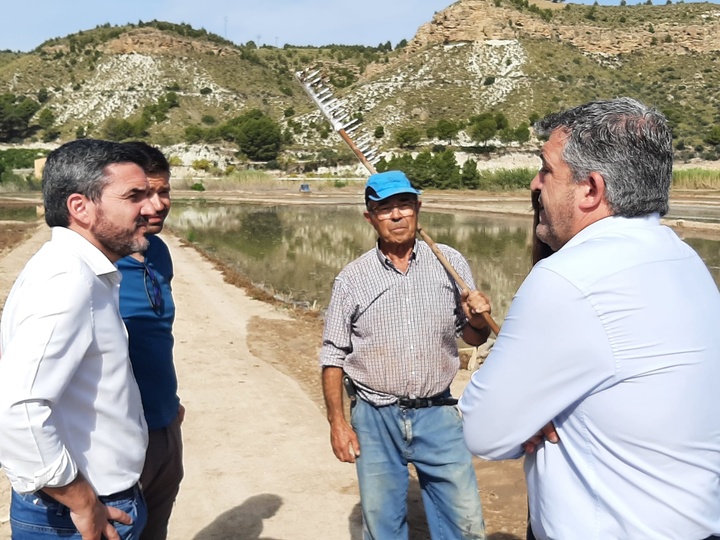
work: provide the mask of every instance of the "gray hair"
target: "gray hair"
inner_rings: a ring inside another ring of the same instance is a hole
[[[68,227],[70,223],[70,217],[67,202],[69,196],[76,193],[83,195],[94,202],[98,202],[107,183],[106,168],[114,163],[134,163],[143,168],[145,158],[141,152],[131,146],[109,141],[90,139],[80,139],[64,144],[49,154],[42,174],[42,185],[46,223],[51,227],[59,226]]]
[[[605,181],[607,202],[614,215],[629,217],[645,216],[657,212],[664,216],[668,210],[669,192],[672,180],[672,134],[662,113],[631,98],[624,97],[611,100],[591,102],[544,118],[535,124],[535,131],[542,136],[549,137],[552,132],[558,129],[568,135],[562,157],[572,171],[574,181],[581,181],[594,171],[600,173]]]

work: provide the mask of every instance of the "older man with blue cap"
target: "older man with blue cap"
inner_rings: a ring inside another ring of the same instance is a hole
[[[326,318],[320,359],[323,386],[333,450],[338,460],[356,464],[360,488],[365,540],[408,538],[407,497],[409,482],[408,463],[412,463],[417,471],[431,537],[447,539],[486,538],[477,482],[470,455],[463,442],[460,417],[449,388],[460,366],[456,338],[461,335],[468,344],[479,345],[490,335],[482,314],[490,309],[487,298],[481,292],[462,293],[425,242],[415,239],[420,206],[419,192],[401,171],[389,171],[371,175],[365,187],[366,218],[379,236],[375,247],[346,266],[335,280]],[[473,281],[468,263],[460,253],[446,245],[437,246],[472,289]],[[346,420],[343,407],[343,382],[351,399],[351,424]]]

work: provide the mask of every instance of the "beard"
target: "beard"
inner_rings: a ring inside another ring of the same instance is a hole
[[[548,215],[547,208],[542,205],[544,216],[544,220],[540,221],[536,226],[535,232],[538,239],[549,246],[553,251],[557,251],[569,241],[572,236],[572,228],[574,211],[573,204],[573,193],[568,191],[562,205],[555,205],[552,216]],[[536,209],[541,201],[538,195],[538,202],[533,201],[533,205]]]
[[[105,249],[121,258],[137,252],[144,252],[148,247],[149,243],[145,236],[138,238],[137,233],[138,228],[147,225],[147,221],[143,216],[138,216],[133,227],[125,229],[115,224],[106,218],[100,207],[98,207],[96,223],[90,232],[94,235],[97,240]]]

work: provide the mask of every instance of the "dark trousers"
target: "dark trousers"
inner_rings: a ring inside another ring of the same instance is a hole
[[[162,429],[149,431],[149,440],[145,464],[140,480],[148,511],[148,521],[142,533],[141,540],[166,540],[168,532],[168,523],[184,472],[183,465],[183,449],[179,416],[170,425]]]

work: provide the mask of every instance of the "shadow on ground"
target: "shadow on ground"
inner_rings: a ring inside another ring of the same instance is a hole
[[[261,494],[249,498],[242,504],[225,512],[219,516],[209,525],[202,530],[195,536],[193,540],[276,540],[268,537],[261,537],[263,526],[263,520],[274,516],[282,504],[282,498],[273,494]]]

